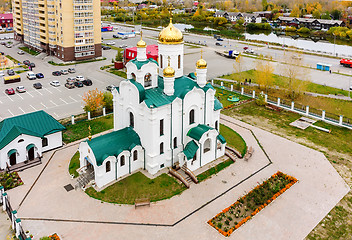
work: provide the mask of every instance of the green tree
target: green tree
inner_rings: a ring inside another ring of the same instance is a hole
[[[320,19],[321,14],[319,10],[315,9],[312,13],[313,18],[318,19]]]
[[[321,19],[325,19],[330,20],[331,19],[330,15],[328,11],[325,12],[321,14]]]
[[[107,91],[108,92],[104,92],[103,97],[103,105],[106,109],[107,110],[112,110],[113,108],[113,97],[112,93]]]
[[[341,11],[340,11],[336,9],[335,8],[332,12],[331,10],[331,14],[334,20],[339,20],[340,19],[342,15]]]

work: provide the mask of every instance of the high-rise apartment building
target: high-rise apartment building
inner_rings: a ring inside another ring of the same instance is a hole
[[[21,41],[27,46],[45,52],[49,55],[53,55],[65,61],[70,61],[81,60],[98,57],[102,56],[101,41],[101,25],[100,0],[13,0],[13,15],[14,21],[15,39]]]

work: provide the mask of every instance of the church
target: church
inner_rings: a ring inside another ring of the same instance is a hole
[[[155,174],[162,169],[175,166],[184,166],[193,171],[224,155],[226,142],[223,136],[219,134],[219,121],[222,105],[215,96],[215,89],[206,81],[207,71],[207,62],[201,57],[196,63],[195,73],[184,75],[183,69],[184,59],[184,48],[183,33],[172,24],[172,17],[169,25],[159,33],[158,42],[158,61],[147,57],[146,44],[142,38],[137,44],[137,57],[126,64],[127,74],[127,79],[122,81],[113,91],[114,123],[114,132],[81,142],[79,147],[80,159],[80,167],[90,169],[94,172],[96,184],[100,189],[121,177],[141,169],[145,169],[151,174]]]

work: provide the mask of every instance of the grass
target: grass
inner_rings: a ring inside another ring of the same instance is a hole
[[[134,204],[136,199],[148,198],[153,202],[161,200],[170,198],[175,195],[182,193],[186,188],[184,185],[179,183],[173,178],[164,173],[154,179],[150,179],[140,172],[137,172],[104,189],[100,192],[98,192],[92,187],[87,189],[86,192],[88,195],[96,199],[106,202],[120,204]]]
[[[106,60],[105,56],[104,58],[99,59],[95,59],[87,60],[79,61],[72,63],[56,63],[52,61],[48,61],[49,64],[56,66],[64,66],[73,65],[86,63],[95,62]]]
[[[233,163],[235,163],[230,159],[225,160],[227,161],[222,162],[215,166],[202,173],[198,175],[197,176],[198,181],[200,182],[205,180],[209,178],[213,175],[216,174],[222,170],[229,166]]]
[[[107,71],[118,76],[126,79],[127,78],[127,74],[124,72],[120,70],[114,69],[111,69],[107,70]]]
[[[16,64],[20,63],[18,60],[9,55],[4,56],[14,62],[14,64]]]
[[[63,135],[63,141],[66,143],[74,142],[75,141],[88,137],[89,133],[88,127],[91,126],[92,131],[92,135],[108,130],[113,128],[113,116],[112,114],[104,117],[100,117],[89,121],[84,121],[78,122],[73,125],[70,125],[66,126],[66,130],[64,130]]]
[[[70,175],[73,174],[75,178],[79,176],[78,172],[76,171],[80,166],[79,156],[80,156],[79,152],[77,151],[72,158],[69,165],[69,171]]]
[[[34,56],[36,56],[40,54],[40,52],[34,50],[27,47],[20,47],[18,48]]]
[[[241,100],[239,101],[245,100],[252,99],[246,96],[243,96],[239,94],[223,89],[217,88],[219,87],[213,87],[216,89],[216,93],[215,95],[219,100],[222,104],[224,108],[225,108],[235,103],[227,100],[229,96],[230,95],[234,95],[232,96],[237,97]]]
[[[247,146],[245,141],[244,140],[237,132],[226,126],[222,124],[220,124],[220,133],[226,140],[228,145],[236,149],[237,150],[244,156],[247,150]]]
[[[112,45],[102,44],[103,45],[105,46],[112,47],[110,48],[118,51],[122,51],[123,49]]]
[[[28,69],[24,70],[20,70],[14,72],[17,74],[18,74],[28,71]]]

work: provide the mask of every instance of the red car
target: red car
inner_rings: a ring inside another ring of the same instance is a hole
[[[15,94],[15,92],[13,88],[9,88],[5,90],[5,93],[9,95],[11,95]]]

